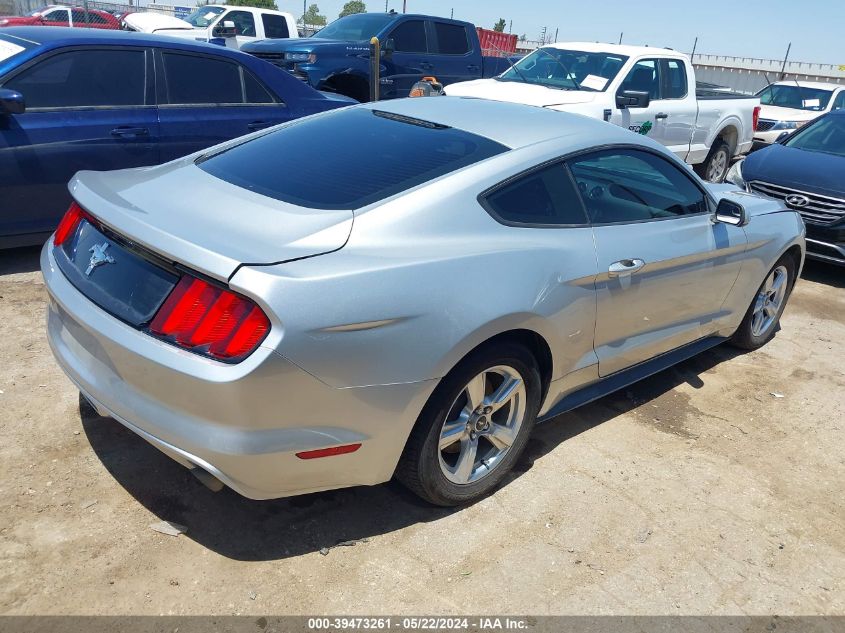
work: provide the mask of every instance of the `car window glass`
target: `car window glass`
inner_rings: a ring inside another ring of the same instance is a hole
[[[651,100],[659,99],[659,84],[658,65],[657,60],[651,59],[645,59],[637,62],[628,74],[621,85],[620,90],[640,91],[649,93]]]
[[[466,54],[469,50],[469,42],[467,36],[466,28],[460,25],[439,22],[435,22],[434,25],[438,43],[438,50],[439,54],[460,55]]]
[[[254,17],[252,13],[245,11],[231,11],[222,16],[216,26],[223,26],[224,21],[232,21],[235,25],[235,33],[240,36],[255,37],[256,31]]]
[[[69,23],[68,12],[64,10],[58,10],[47,13],[43,16],[44,20],[49,22],[67,24]]]
[[[395,51],[400,52],[427,52],[427,43],[424,22],[421,20],[411,20],[401,24],[388,36],[394,40]]]
[[[836,98],[832,107],[833,110],[837,110],[845,108],[845,90],[840,91]]]
[[[680,60],[666,60],[664,68],[665,72],[665,83],[664,87],[665,93],[663,98],[670,99],[679,99],[687,96],[687,81],[686,70],[683,64]]]
[[[798,149],[823,153],[837,156],[845,157],[845,115],[825,115],[812,123],[800,129],[785,142],[786,146]]]
[[[560,225],[583,224],[587,222],[580,199],[563,164],[556,164],[530,173],[500,187],[488,195],[485,200],[488,207],[498,219],[508,222],[525,224]]]
[[[227,61],[205,57],[165,52],[163,54],[168,100],[169,104],[232,104],[244,102],[239,69],[238,65]]]
[[[578,186],[591,221],[595,224],[630,222],[674,217],[705,212],[708,208],[704,194],[681,169],[662,158],[647,152],[630,149],[617,149],[597,152],[569,161],[569,166]]]
[[[37,108],[128,106],[145,104],[145,53],[141,50],[85,50],[62,53],[50,57],[17,75],[5,83],[3,87],[20,92],[24,95],[28,109]],[[120,80],[115,80],[115,68],[120,68]]]
[[[246,102],[254,104],[264,104],[276,102],[266,88],[250,73],[243,68],[244,85],[246,96]]]
[[[282,16],[263,13],[262,15],[262,19],[265,35],[268,39],[283,38],[288,38],[290,34],[288,28],[286,19]]]

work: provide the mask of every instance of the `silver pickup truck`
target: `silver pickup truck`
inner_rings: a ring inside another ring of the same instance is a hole
[[[647,136],[665,145],[710,182],[723,182],[733,156],[747,152],[751,148],[759,109],[759,99],[711,87],[697,86],[693,67],[686,55],[667,49],[595,43],[557,43],[542,47],[529,54],[499,77],[452,84],[445,89],[445,95],[466,96],[518,103],[577,113],[604,120]]]

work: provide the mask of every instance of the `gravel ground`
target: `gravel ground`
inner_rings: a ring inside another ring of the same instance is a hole
[[[39,273],[37,248],[0,252],[0,538],[0,613],[13,614],[474,614],[845,614],[845,441],[845,270],[811,264],[798,284],[776,338],[763,349],[746,355],[723,346],[538,428],[517,471],[500,491],[469,508],[447,510],[428,507],[395,483],[266,502],[249,501],[229,491],[213,494],[177,465],[118,424],[79,406],[77,391],[54,363],[44,335],[45,290]],[[149,527],[163,519],[186,525],[187,533],[177,537],[160,534]]]

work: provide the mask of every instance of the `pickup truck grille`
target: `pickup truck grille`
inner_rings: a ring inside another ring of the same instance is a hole
[[[757,126],[756,131],[761,132],[765,132],[770,130],[776,124],[776,120],[763,119],[759,119]]]
[[[285,61],[283,53],[262,52],[258,53],[250,53],[254,56],[264,60],[286,71],[298,79],[308,84],[308,78],[306,74],[296,69],[296,63]]]
[[[845,218],[845,199],[834,198],[792,189],[778,185],[753,180],[749,185],[752,191],[768,197],[784,201],[788,207],[798,212],[806,221],[821,225],[828,225],[833,224]],[[808,201],[803,207],[786,200],[791,196],[800,196]]]

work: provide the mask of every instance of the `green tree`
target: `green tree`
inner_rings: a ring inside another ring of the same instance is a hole
[[[493,26],[493,30],[497,32],[504,32],[506,24],[506,22],[504,18],[500,18]]]
[[[302,17],[302,22],[307,25],[322,26],[326,25],[327,21],[325,16],[319,14],[319,9],[317,4],[311,4],[308,8],[306,12]]]
[[[360,0],[350,0],[345,3],[338,17],[341,18],[351,14],[364,13],[366,12],[366,7],[364,2]]]
[[[227,0],[226,4],[232,6],[242,6],[259,8],[263,9],[278,10],[278,6],[274,0]]]

